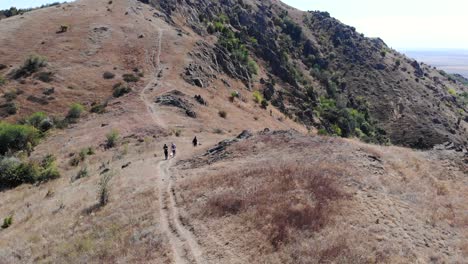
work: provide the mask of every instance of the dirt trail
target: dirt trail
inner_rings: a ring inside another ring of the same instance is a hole
[[[157,164],[158,177],[159,211],[160,220],[163,231],[168,237],[172,247],[174,263],[204,263],[202,253],[195,237],[189,230],[185,228],[181,222],[175,197],[175,192],[173,185],[175,179],[170,173],[169,168],[176,160],[175,158],[168,161],[162,161]],[[148,59],[153,67],[153,71],[154,76],[142,90],[140,94],[140,98],[145,104],[148,112],[155,124],[165,129],[168,127],[163,119],[159,116],[151,99],[147,94],[155,89],[161,81],[162,77],[161,70],[161,52],[164,32],[161,28],[158,34],[156,52],[147,53]],[[177,140],[175,143],[178,144]]]

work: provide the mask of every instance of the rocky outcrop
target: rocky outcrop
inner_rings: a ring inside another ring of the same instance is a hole
[[[162,105],[176,107],[182,109],[185,113],[188,116],[192,118],[196,118],[197,116],[196,112],[192,110],[192,105],[187,101],[181,98],[181,97],[185,96],[184,94],[179,91],[175,90],[161,96],[159,96],[155,99],[155,103]]]

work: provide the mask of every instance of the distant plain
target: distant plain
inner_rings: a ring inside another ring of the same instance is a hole
[[[462,75],[468,79],[468,50],[445,50],[441,49],[439,50],[407,50],[402,52],[408,56],[428,64],[436,67],[445,71],[449,73],[457,73]]]

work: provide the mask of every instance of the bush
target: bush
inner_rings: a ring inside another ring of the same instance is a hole
[[[128,83],[133,82],[137,82],[139,81],[139,77],[132,74],[125,74],[122,76],[124,81]]]
[[[47,62],[45,58],[41,56],[37,55],[30,55],[25,61],[21,67],[13,72],[13,77],[14,79],[18,79],[23,77],[27,77],[36,72],[41,68],[46,66]]]
[[[253,94],[253,98],[254,102],[259,103],[260,103],[264,100],[263,96],[259,91],[255,91]]]
[[[4,229],[5,229],[11,226],[13,222],[13,218],[14,217],[10,216],[5,218],[4,219],[3,223],[1,227]]]
[[[25,183],[29,183],[32,184],[38,182],[43,182],[54,179],[60,177],[55,161],[55,157],[51,155],[47,155],[41,162],[23,162],[18,159],[14,157],[5,157],[1,158],[0,163],[0,188],[9,187],[9,188],[18,186]]]
[[[38,142],[41,136],[39,131],[35,128],[31,126],[27,125],[10,124],[5,122],[0,122],[0,155],[3,155],[9,151],[14,151],[27,150],[28,144],[31,146],[35,146]]]
[[[113,79],[115,76],[115,74],[110,72],[104,72],[103,74],[103,78],[106,79]]]
[[[108,148],[112,148],[115,147],[119,138],[119,134],[117,130],[112,130],[111,132],[106,135],[106,145]]]
[[[38,112],[34,113],[25,119],[25,124],[32,126],[39,129],[41,125],[41,124],[44,120],[48,119],[48,116],[43,112]]]
[[[0,86],[4,85],[6,83],[6,79],[2,76],[0,76]]]
[[[117,98],[122,96],[132,91],[131,90],[128,86],[119,83],[115,85],[114,84],[113,91],[113,96]]]
[[[220,110],[218,113],[218,114],[220,117],[225,119],[226,117],[227,119],[227,112],[223,110]]]
[[[107,173],[103,175],[99,182],[98,187],[98,196],[99,204],[101,207],[106,205],[107,204],[109,200],[110,188],[109,184],[113,176],[112,174],[108,173]]]
[[[448,91],[449,94],[453,96],[455,96],[457,94],[455,90],[453,88],[449,88]]]
[[[74,119],[80,118],[81,115],[84,110],[84,108],[81,104],[75,103],[71,105],[69,111],[67,115],[67,118]]]

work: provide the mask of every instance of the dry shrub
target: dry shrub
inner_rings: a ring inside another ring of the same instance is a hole
[[[258,228],[264,231],[272,245],[276,248],[289,241],[295,231],[306,231],[317,232],[331,222],[331,216],[335,209],[335,202],[346,197],[344,193],[338,189],[334,179],[344,174],[345,170],[335,165],[329,164],[320,164],[313,166],[306,166],[292,162],[280,164],[268,164],[259,168],[247,169],[217,177],[217,180],[209,179],[210,185],[216,184],[224,185],[235,190],[214,196],[208,199],[205,210],[208,217],[214,216],[219,217],[246,213],[250,215],[244,218]]]

